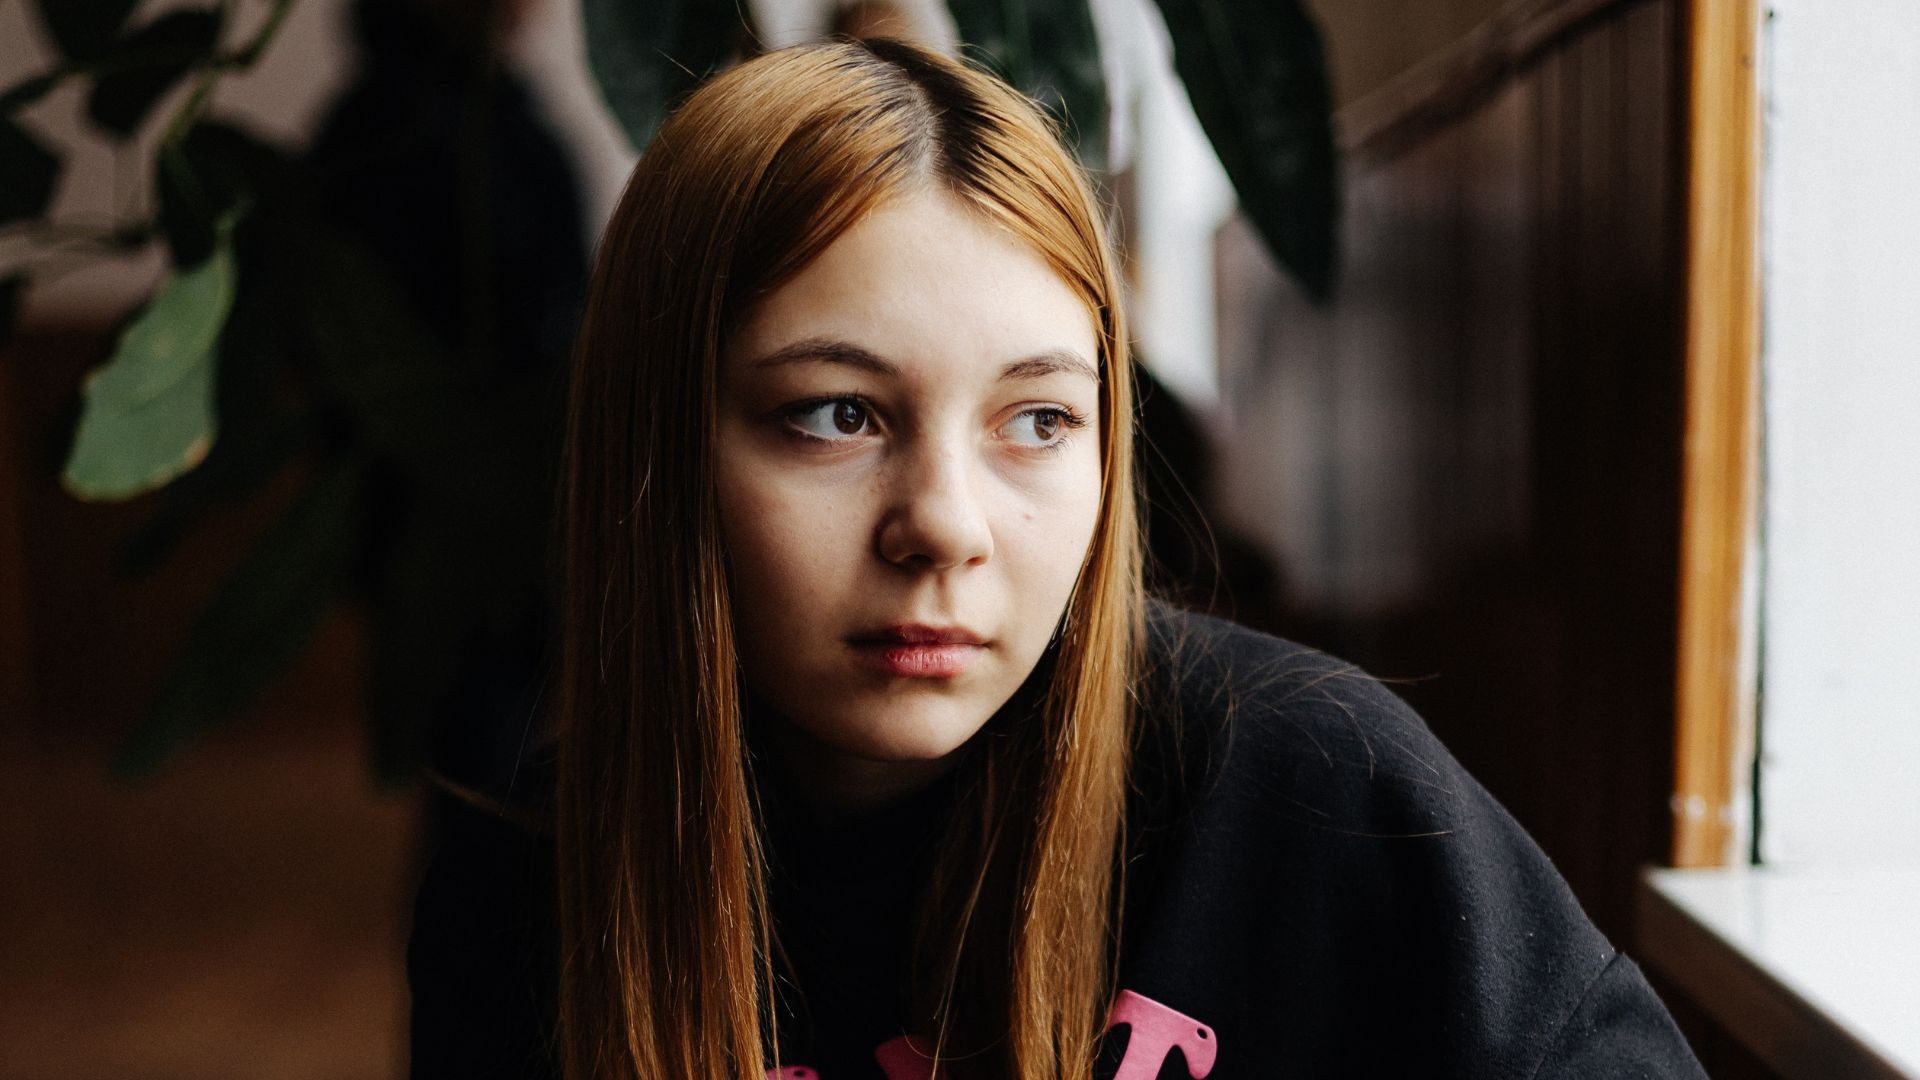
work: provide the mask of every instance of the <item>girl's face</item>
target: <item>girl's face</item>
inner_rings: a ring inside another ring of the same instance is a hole
[[[718,496],[744,680],[778,714],[782,755],[825,802],[856,803],[903,793],[931,776],[1012,696],[1036,665],[1060,620],[1089,546],[1101,505],[1100,398],[1096,325],[1079,296],[1034,250],[943,192],[929,192],[883,207],[852,227],[808,267],[761,301],[722,349],[717,447]]]

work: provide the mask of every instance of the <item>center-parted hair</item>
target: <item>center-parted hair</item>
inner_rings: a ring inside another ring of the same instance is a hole
[[[914,1028],[939,1077],[1085,1078],[1108,1009],[1119,916],[1119,859],[1143,611],[1132,443],[1132,375],[1114,251],[1096,195],[1044,111],[990,73],[910,44],[877,39],[803,45],[762,54],[704,83],[664,123],[635,168],[601,242],[571,379],[565,485],[563,651],[556,720],[560,1051],[568,1077],[758,1079],[778,1058],[773,980],[778,967],[714,482],[718,365],[724,341],[759,299],[804,268],[867,212],[916,193],[940,188],[1034,248],[1086,303],[1100,334],[1102,512],[1058,635],[1024,692],[962,753],[957,798],[916,924],[910,971]]]

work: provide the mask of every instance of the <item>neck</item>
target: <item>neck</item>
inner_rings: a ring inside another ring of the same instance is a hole
[[[768,767],[784,792],[818,821],[828,823],[875,812],[929,788],[952,769],[962,753],[957,751],[932,760],[884,761],[859,757],[823,744],[781,717],[764,714],[759,724]]]

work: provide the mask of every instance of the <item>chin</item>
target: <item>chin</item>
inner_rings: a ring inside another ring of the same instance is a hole
[[[868,723],[860,723],[849,730],[837,723],[840,729],[824,740],[843,753],[876,762],[926,762],[944,758],[961,748],[986,723],[983,715],[976,723],[943,709],[924,713],[916,711],[904,716],[897,710],[889,713],[884,709]]]

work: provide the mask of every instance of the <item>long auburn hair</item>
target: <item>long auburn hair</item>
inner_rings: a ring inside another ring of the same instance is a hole
[[[1118,933],[1125,795],[1135,714],[1130,696],[1142,646],[1143,590],[1132,446],[1133,386],[1114,248],[1094,191],[1045,113],[990,73],[912,44],[877,39],[809,44],[762,54],[708,81],[669,116],[633,171],[600,245],[571,380],[563,508],[564,588],[555,815],[560,964],[558,1041],[568,1077],[757,1079],[778,1057],[767,864],[746,729],[713,473],[718,358],[724,337],[756,300],[789,279],[871,209],[936,184],[1030,244],[1084,297],[1100,337],[1102,511],[1059,632],[1030,680],[1029,705],[994,717],[994,738],[969,742],[912,946],[913,1011],[939,1077],[1087,1077],[1104,1023]]]

